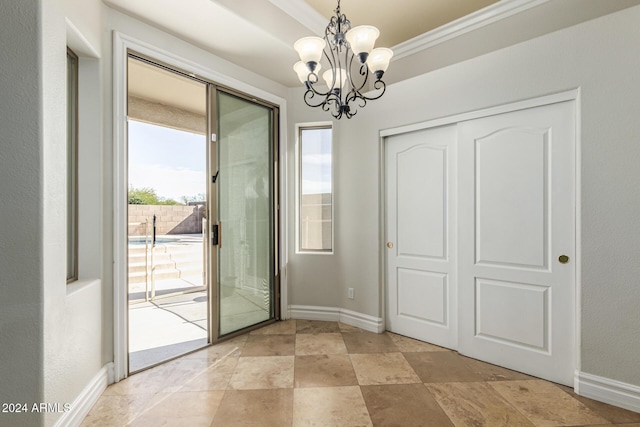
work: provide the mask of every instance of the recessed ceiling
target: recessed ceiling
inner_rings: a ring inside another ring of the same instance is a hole
[[[382,31],[376,46],[391,47],[396,54],[385,79],[390,83],[413,77],[437,68],[470,58],[638,4],[640,0],[384,0],[341,0],[341,8],[354,26],[368,24],[377,26]],[[104,0],[106,5],[175,36],[245,69],[287,87],[300,87],[300,83],[291,66],[299,59],[292,46],[299,37],[322,34],[337,4],[336,0]],[[453,44],[453,54],[442,55],[442,49],[449,49],[449,39]],[[490,32],[481,30],[492,27]],[[475,37],[476,32],[484,35]]]
[[[362,25],[374,25],[380,30],[380,36],[375,46],[391,47],[446,24],[477,11],[498,1],[499,0],[395,0],[391,1],[373,0],[341,0],[341,13],[345,14],[353,26]],[[304,0],[327,20],[333,15],[337,5],[337,0]]]

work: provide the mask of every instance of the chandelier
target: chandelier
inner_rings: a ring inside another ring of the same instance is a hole
[[[393,54],[392,50],[387,48],[374,48],[375,42],[379,35],[379,30],[372,26],[364,25],[351,28],[351,24],[345,15],[341,13],[340,0],[337,0],[337,7],[326,28],[324,37],[303,37],[293,45],[301,60],[292,67],[306,88],[304,100],[309,107],[319,107],[331,113],[334,118],[339,119],[343,116],[350,118],[356,114],[358,108],[363,108],[368,101],[380,98],[386,90],[386,84],[381,79],[388,66]],[[321,75],[328,88],[326,92],[318,88],[319,74],[322,68],[321,61],[323,54],[330,68]],[[371,96],[364,95],[363,91],[372,91]]]

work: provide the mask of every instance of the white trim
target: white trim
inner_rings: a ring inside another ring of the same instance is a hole
[[[380,137],[386,137],[435,127],[458,123],[479,118],[521,110],[568,101],[573,101],[578,99],[579,89],[573,89],[567,91],[511,103],[496,106],[474,111],[454,115],[430,120],[413,124],[380,130]]]
[[[379,220],[378,227],[378,267],[379,281],[378,285],[379,297],[379,310],[382,317],[383,324],[383,328],[386,329],[386,319],[388,318],[386,289],[387,285],[387,251],[385,250],[387,241],[386,196],[387,198],[386,178],[386,138],[379,134],[379,147],[378,178],[379,176],[378,187],[379,204],[378,215]]]
[[[84,419],[106,389],[109,384],[113,382],[113,363],[109,362],[107,365],[103,366],[72,403],[70,410],[62,415],[55,424],[55,427],[76,427],[81,425]]]
[[[414,54],[420,51],[430,48],[467,33],[523,12],[527,10],[540,5],[550,0],[503,0],[498,2],[456,20],[408,40],[392,47],[394,54],[393,60],[397,60]]]
[[[575,143],[574,147],[575,151],[575,186],[574,190],[575,202],[574,206],[575,212],[575,261],[574,265],[575,271],[574,275],[575,279],[575,300],[574,304],[575,310],[575,341],[576,345],[575,360],[575,369],[579,372],[582,368],[582,357],[581,353],[582,345],[582,289],[581,285],[582,281],[582,219],[582,154],[582,137],[581,88],[576,89],[575,106]]]
[[[268,0],[273,4],[314,33],[319,36],[323,36],[328,20],[303,0]]]
[[[392,47],[394,54],[393,61],[409,56],[421,51],[435,46],[472,31],[505,19],[545,3],[551,0],[502,0],[484,8],[408,40]],[[317,35],[323,36],[328,20],[305,2],[301,0],[268,0],[273,4]]]
[[[295,237],[294,245],[296,254],[309,255],[322,255],[320,256],[334,255],[335,237],[335,224],[332,222],[331,251],[323,251],[301,250],[300,245],[301,236],[300,235],[300,213],[301,201],[300,194],[301,190],[300,185],[301,149],[300,130],[306,128],[312,128],[325,127],[331,130],[331,189],[332,198],[331,211],[331,217],[333,222],[335,207],[335,170],[334,166],[335,162],[335,156],[334,131],[333,122],[329,121],[319,121],[313,122],[296,123],[295,127],[294,162],[294,189],[295,193],[294,198],[294,225],[295,229],[293,233]]]
[[[379,247],[383,249],[386,238],[385,179],[385,146],[387,137],[435,127],[459,123],[465,121],[568,101],[574,101],[575,121],[575,185],[574,189],[575,239],[575,266],[574,287],[575,291],[574,302],[574,323],[575,339],[574,358],[576,373],[581,369],[581,333],[582,321],[581,298],[582,292],[581,283],[581,245],[582,241],[581,228],[581,116],[581,88],[574,89],[539,97],[491,107],[479,110],[430,120],[423,122],[381,130],[379,134],[380,140],[380,153],[381,159],[379,163],[380,171],[379,192],[380,196],[379,235]],[[379,258],[382,272],[380,278],[380,303],[382,316],[387,317],[386,300],[387,285],[386,280],[386,252],[382,249],[382,254]],[[574,385],[578,391],[578,376],[575,375]]]
[[[287,141],[287,112],[285,99],[231,77],[215,71],[175,54],[117,31],[113,31],[113,149],[114,163],[113,167],[114,227],[113,231],[114,259],[113,273],[114,277],[114,380],[118,381],[127,377],[128,317],[126,288],[127,278],[126,240],[127,232],[126,204],[127,186],[126,153],[126,72],[127,50],[130,49],[164,63],[205,78],[217,84],[229,87],[272,103],[279,107],[279,150],[279,159],[286,153]],[[287,274],[282,274],[281,279],[281,317],[287,318]],[[280,229],[280,243],[288,241],[286,222]],[[281,179],[286,190],[286,154],[281,164],[281,171],[285,172]],[[286,256],[282,261],[282,272],[287,261]],[[285,210],[281,209],[281,218],[285,218]],[[286,194],[283,190],[282,194],[286,203]]]
[[[114,334],[114,378],[116,382],[127,377],[128,373],[128,305],[126,288],[127,284],[127,208],[126,204],[128,187],[127,182],[126,137],[126,108],[127,98],[126,65],[128,43],[119,32],[113,32],[113,131],[113,204],[114,208],[113,217],[113,249],[114,257],[113,274]]]
[[[575,371],[575,390],[577,394],[609,404],[640,413],[640,387],[638,386],[579,371]]]
[[[345,309],[341,309],[339,320],[342,323],[363,329],[371,332],[380,333],[385,332],[384,319]]]
[[[376,317],[353,311],[335,307],[310,306],[298,305],[290,305],[289,309],[292,319],[329,321],[340,322],[351,326],[358,327],[365,330],[376,333],[381,333],[385,331],[383,318]]]
[[[100,59],[100,55],[98,51],[88,40],[69,18],[65,17],[67,46],[69,46],[76,55]]]

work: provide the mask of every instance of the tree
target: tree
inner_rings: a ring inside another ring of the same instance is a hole
[[[161,197],[158,197],[155,189],[147,187],[139,188],[135,188],[131,187],[128,192],[128,204],[149,205],[177,205],[181,204],[174,200]]]

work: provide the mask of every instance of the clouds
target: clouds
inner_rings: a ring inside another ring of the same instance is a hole
[[[303,129],[301,136],[301,194],[315,194],[330,193],[332,190],[332,161],[331,128],[322,128],[320,129]]]
[[[155,189],[159,197],[167,198],[182,202],[182,196],[195,196],[206,192],[206,138],[201,135],[134,121],[129,121],[129,185],[136,188],[148,187]]]

